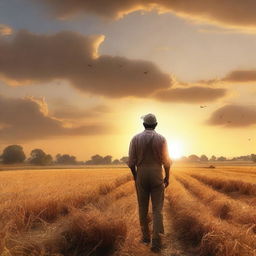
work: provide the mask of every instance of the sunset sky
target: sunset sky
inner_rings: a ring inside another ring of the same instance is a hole
[[[256,1],[248,0],[207,1],[203,0],[121,0],[1,0],[0,5],[0,151],[8,144],[21,144],[28,155],[33,148],[41,148],[50,154],[65,153],[73,154],[80,160],[86,160],[96,153],[103,155],[111,154],[115,159],[127,155],[129,143],[133,135],[143,130],[141,116],[148,113],[155,113],[159,123],[156,130],[167,138],[171,155],[179,154],[188,155],[193,153],[228,157],[256,153],[256,24]]]

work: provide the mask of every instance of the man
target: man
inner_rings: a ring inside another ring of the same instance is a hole
[[[155,131],[155,127],[157,126],[157,121],[155,115],[151,114],[148,114],[142,117],[145,130],[132,138],[129,148],[129,156],[128,165],[133,175],[136,186],[139,209],[139,216],[142,235],[142,242],[148,244],[151,240],[149,229],[148,212],[149,202],[150,196],[151,198],[153,215],[153,231],[151,251],[158,252],[161,250],[161,233],[164,233],[162,209],[163,209],[164,195],[164,190],[169,184],[169,173],[171,164],[171,160],[169,156],[166,139]],[[163,165],[165,172],[165,178],[163,178]]]

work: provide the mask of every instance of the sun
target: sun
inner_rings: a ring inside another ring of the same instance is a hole
[[[174,159],[178,159],[183,156],[184,151],[184,147],[182,141],[178,140],[170,140],[172,139],[168,140],[168,149],[170,157]]]

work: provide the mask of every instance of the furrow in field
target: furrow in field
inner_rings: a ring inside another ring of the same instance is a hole
[[[189,191],[208,207],[209,207],[214,216],[220,218],[229,222],[235,225],[240,224],[240,229],[244,228],[244,232],[251,232],[256,233],[256,216],[255,209],[249,206],[245,203],[238,200],[234,200],[223,194],[214,190],[210,187],[189,176],[181,175],[176,176],[177,180],[183,184],[185,188]]]
[[[212,187],[217,190],[227,194],[235,192],[246,195],[256,195],[256,184],[248,182],[245,182],[241,180],[229,179],[216,177],[212,177],[204,175],[191,174],[190,176]]]
[[[79,255],[78,250],[94,250],[98,252],[94,255],[102,255],[97,253],[101,253],[101,248],[112,253],[114,248],[119,248],[115,243],[123,241],[126,235],[127,224],[124,218],[121,218],[125,212],[134,211],[134,205],[121,203],[124,207],[118,208],[117,204],[126,201],[126,198],[133,196],[135,190],[132,182],[129,182],[130,178],[122,178],[114,181],[114,185],[109,185],[107,190],[103,189],[104,193],[100,192],[93,200],[86,201],[77,208],[77,204],[68,205],[69,212],[63,216],[55,214],[56,218],[53,222],[46,222],[39,216],[31,217],[24,221],[25,216],[21,214],[12,219],[2,236],[4,236],[0,250],[3,254],[10,250],[13,255],[44,255],[45,251],[50,255],[54,255],[52,251],[57,251],[62,254],[60,247],[63,247],[65,252],[63,255],[68,255],[70,251],[75,253],[70,255]],[[45,209],[49,212],[54,212],[54,209]],[[62,243],[63,233],[65,246]],[[80,239],[85,244],[81,246]],[[61,229],[66,226],[66,231]],[[119,241],[118,237],[123,238]],[[71,240],[73,236],[75,241]],[[42,242],[38,244],[37,240]],[[110,234],[109,237],[105,232]],[[101,187],[98,191],[102,191]],[[109,246],[112,248],[107,248]]]
[[[248,256],[255,256],[256,252],[255,237],[249,234],[245,234],[235,226],[223,221],[220,219],[215,217],[209,212],[208,208],[194,197],[177,181],[173,179],[169,189],[167,197],[170,204],[170,210],[172,217],[173,226],[180,240],[183,242],[184,246],[190,247],[196,255],[205,256],[213,255],[218,256],[235,256],[239,255]]]

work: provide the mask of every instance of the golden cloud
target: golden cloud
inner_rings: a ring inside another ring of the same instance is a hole
[[[108,126],[97,123],[93,123],[89,121],[85,124],[80,125],[67,128],[66,124],[62,121],[48,114],[48,110],[47,103],[42,99],[28,97],[23,99],[17,98],[7,98],[0,95],[0,134],[1,140],[11,142],[35,140],[63,136],[80,136],[104,134],[109,133],[111,129]]]
[[[227,105],[218,109],[214,112],[212,114],[207,123],[211,125],[218,125],[226,127],[245,127],[249,126],[254,125],[256,124],[256,106],[238,105]]]
[[[0,35],[4,36],[8,36],[12,34],[13,33],[13,29],[10,27],[4,24],[0,24]]]
[[[115,57],[107,55],[103,55],[99,56],[98,51],[99,44],[103,41],[104,37],[100,36],[85,36],[77,33],[69,32],[62,32],[51,35],[38,35],[24,30],[18,32],[10,41],[0,37],[0,75],[5,82],[16,86],[34,82],[46,82],[58,79],[64,79],[69,81],[73,86],[81,91],[111,97],[124,97],[129,96],[146,97],[156,90],[170,87],[172,82],[170,75],[162,72],[156,65],[151,62],[142,60],[133,60],[122,57]]]
[[[227,92],[226,89],[220,88],[214,88],[197,86],[193,86],[191,87],[175,88],[167,90],[161,90],[154,94],[154,97],[159,100],[164,101],[170,102],[170,103],[174,102],[195,103],[193,104],[199,103],[203,103],[207,102],[214,101],[225,96],[226,96]]]
[[[159,11],[159,13],[167,12],[171,12],[181,17],[199,22],[205,22],[233,28],[242,28],[247,30],[255,30],[256,26],[256,14],[255,16],[256,2],[253,0],[228,0],[224,1],[210,0],[180,0],[176,1],[168,0],[108,0],[105,1],[97,0],[92,1],[88,0],[38,0],[49,5],[52,9],[55,15],[61,18],[65,18],[80,13],[86,13],[95,14],[104,17],[116,19],[133,12],[141,10],[148,11],[155,9]]]

